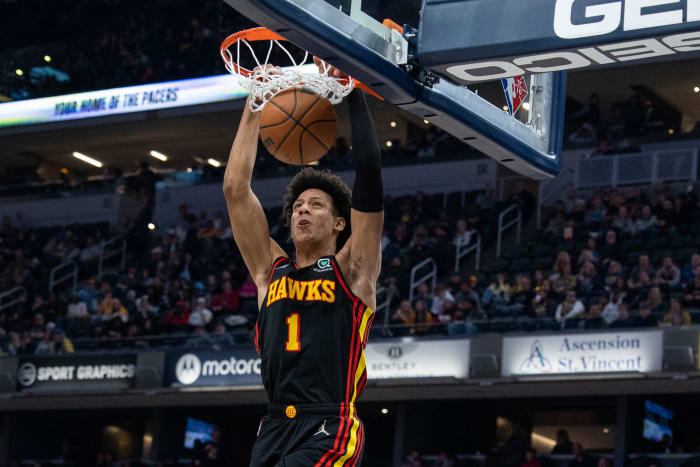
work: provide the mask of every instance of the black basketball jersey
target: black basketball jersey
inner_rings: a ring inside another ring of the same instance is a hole
[[[270,402],[274,404],[341,404],[351,408],[366,384],[365,348],[374,312],[351,292],[333,255],[322,257],[310,266],[300,268],[288,258],[278,258],[273,263],[268,290],[259,312],[255,330],[255,344],[262,361],[262,377]]]

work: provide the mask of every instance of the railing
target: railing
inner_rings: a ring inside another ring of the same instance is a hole
[[[455,264],[454,268],[455,272],[458,272],[461,259],[473,251],[475,251],[475,270],[478,270],[480,266],[481,246],[481,236],[477,231],[476,234],[477,242],[470,246],[469,245],[461,241],[456,245],[455,260]]]
[[[12,306],[20,301],[20,297],[25,293],[25,288],[21,286],[17,286],[0,294],[0,311],[1,311]]]
[[[375,316],[378,316],[380,312],[384,313],[383,320],[383,325],[387,326],[389,322],[390,309],[390,305],[392,297],[391,291],[386,287],[380,287],[376,292],[376,303]]]
[[[72,292],[75,293],[77,289],[77,282],[79,271],[78,263],[72,261],[68,261],[53,267],[50,273],[48,291],[52,292],[54,287],[57,285],[72,279]],[[62,275],[60,274],[70,267],[70,271]]]
[[[101,280],[104,268],[104,263],[108,260],[118,255],[121,255],[119,269],[123,270],[125,265],[127,245],[125,239],[121,237],[115,237],[106,241],[102,241],[100,245],[100,254],[98,260],[98,270],[97,279]],[[121,246],[115,246],[115,245],[121,242]]]
[[[414,290],[422,283],[428,280],[432,282],[431,290],[434,290],[437,278],[437,266],[433,258],[428,258],[418,264],[411,269],[409,299],[413,301],[414,295]],[[430,272],[418,278],[416,276],[420,270],[426,267],[431,265]]]
[[[615,187],[622,185],[691,180],[695,181],[697,177],[698,159],[698,148],[681,148],[652,152],[607,156],[595,156],[587,158],[579,158],[576,176],[576,188],[592,188],[604,186]]]
[[[504,232],[515,225],[517,229],[516,238],[516,242],[520,244],[522,225],[522,211],[518,205],[515,204],[504,210],[498,217],[498,224],[496,254],[497,258],[501,256],[502,239]],[[507,222],[504,222],[505,217],[512,212],[517,212],[515,218]]]

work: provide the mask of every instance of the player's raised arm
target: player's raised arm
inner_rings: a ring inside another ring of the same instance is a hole
[[[247,103],[230,153],[224,176],[223,188],[234,238],[246,265],[259,291],[263,296],[267,288],[272,261],[279,256],[284,256],[284,251],[269,237],[269,227],[261,205],[250,186],[257,150],[260,112],[251,112]]]
[[[352,192],[351,221],[352,235],[339,255],[339,260],[348,266],[354,293],[374,310],[376,303],[376,282],[379,275],[381,263],[381,238],[384,218],[383,205],[383,187],[381,175],[381,159],[379,146],[374,126],[364,94],[356,89],[346,99],[349,105],[352,135],[352,151],[356,174]]]

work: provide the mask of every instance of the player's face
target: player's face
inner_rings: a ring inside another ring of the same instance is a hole
[[[291,218],[291,232],[295,245],[323,242],[333,238],[334,234],[342,230],[345,224],[343,219],[335,216],[331,196],[319,189],[309,189],[301,193],[293,205],[293,212]]]

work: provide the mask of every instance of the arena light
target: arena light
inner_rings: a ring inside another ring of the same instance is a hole
[[[167,156],[157,151],[153,150],[151,150],[149,154],[153,157],[159,160],[164,162],[168,160]]]
[[[79,152],[73,152],[72,156],[96,167],[101,168],[103,167],[103,163],[95,159],[85,155]]]
[[[503,105],[505,106],[502,106],[502,110],[504,111],[508,111],[509,109],[507,105]]]
[[[667,131],[669,135],[673,135],[675,132],[673,128],[669,128]]]
[[[610,433],[610,429],[608,427],[604,427],[606,428],[603,428],[603,432],[604,434],[608,434]]]
[[[389,410],[386,408],[382,408],[381,411],[382,414],[388,414]]]
[[[147,224],[147,228],[150,230],[154,230],[156,229],[156,225],[152,222]]]
[[[527,111],[531,110],[530,109],[530,107],[529,102],[525,102],[522,104],[522,108]]]
[[[397,122],[395,121],[391,121],[390,124],[391,127],[394,128],[397,126]]]
[[[700,93],[700,88],[699,86],[695,86],[693,90],[696,93]]]
[[[19,69],[15,69],[17,70],[15,71],[18,76],[23,76],[24,73],[23,70]]]
[[[556,445],[556,441],[553,439],[539,434],[533,431],[531,434],[531,438],[533,441],[537,441],[548,446],[552,446]]]
[[[393,144],[392,141],[388,140],[389,141],[385,141],[387,142],[385,143],[387,147],[392,147]]]
[[[51,62],[51,57],[48,55],[46,55],[42,58],[44,58],[44,61],[48,63]]]
[[[429,124],[430,122],[426,119],[423,120],[424,124]]]
[[[187,173],[192,173],[192,171],[193,171],[191,167],[188,167],[186,170]]]
[[[207,159],[207,163],[208,163],[213,166],[218,168],[219,167],[221,166],[221,162],[220,162],[217,160],[212,158],[208,158],[210,159]]]

